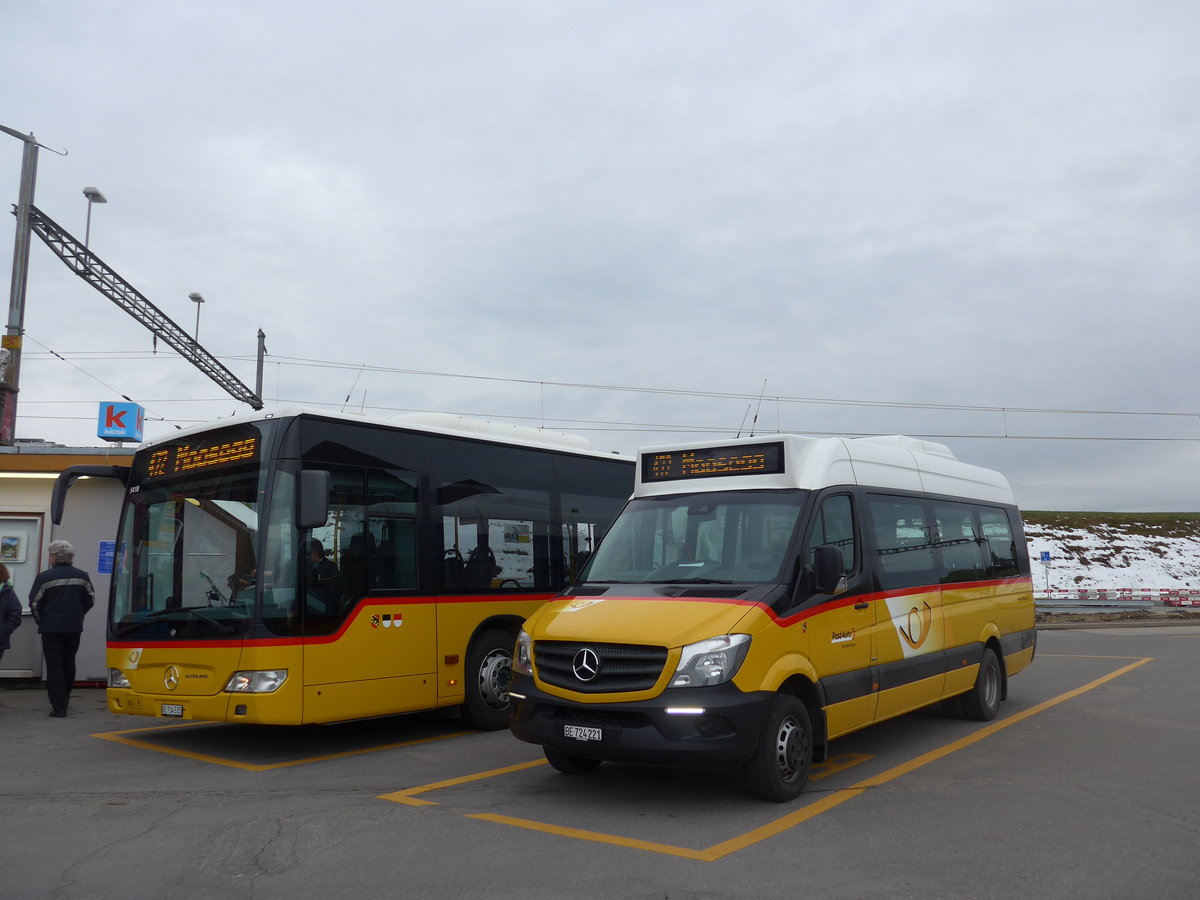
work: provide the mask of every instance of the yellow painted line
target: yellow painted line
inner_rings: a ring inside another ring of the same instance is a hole
[[[420,786],[379,796],[378,799],[382,799],[413,806],[425,806],[440,805],[432,801],[415,799],[415,795],[520,771],[548,764],[544,758],[532,761]]]
[[[846,788],[829,793],[797,810],[750,831],[704,849],[696,849],[561,826],[496,814],[466,814],[466,817],[554,835],[707,862],[717,860],[784,832],[865,793],[976,743],[1022,721],[1097,688],[1150,662],[1153,658],[1119,657],[1136,660],[1111,673],[1001,720],[992,722],[969,735]],[[380,797],[411,805],[436,805],[429,801],[413,800],[415,794],[527,769],[544,764],[543,759],[411,789]],[[845,761],[844,769],[863,760]]]
[[[130,735],[182,727],[177,725],[93,734],[94,738],[189,759],[248,771],[259,772],[308,764],[427,743],[467,735],[473,732],[459,732],[334,753],[269,764],[255,764],[238,762],[227,758],[167,747],[129,737]],[[206,723],[188,723],[189,724],[214,724]]]
[[[868,761],[875,757],[867,754],[839,754],[827,758],[823,763],[813,763],[809,776],[810,780],[816,780],[836,774]]]
[[[1136,656],[1093,655],[1075,654],[1038,654],[1038,658],[1081,659],[1123,660],[1138,660],[1143,658]]]

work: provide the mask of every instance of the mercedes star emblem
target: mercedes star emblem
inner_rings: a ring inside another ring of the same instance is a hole
[[[179,671],[176,666],[171,665],[166,668],[164,675],[164,685],[169,690],[174,690],[177,686],[179,682]]]
[[[578,651],[574,657],[572,666],[574,673],[578,680],[585,682],[591,681],[598,675],[600,667],[600,660],[595,650],[585,647]]]

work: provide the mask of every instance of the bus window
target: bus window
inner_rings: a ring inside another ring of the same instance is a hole
[[[983,535],[988,547],[992,577],[1009,577],[1019,575],[1020,571],[1016,546],[1009,520],[1004,510],[989,508],[981,508],[980,513]]]
[[[339,626],[345,614],[373,585],[377,557],[374,537],[366,527],[365,512],[364,474],[362,469],[347,467],[328,467],[330,472],[329,515],[324,525],[313,529],[303,542],[305,582],[303,634],[329,634]]]
[[[414,473],[402,470],[377,470],[367,472],[369,504],[368,511],[368,530],[377,551],[374,586],[380,588],[412,590],[418,588],[418,569],[417,518],[419,513],[417,480]]]
[[[982,549],[982,538],[975,520],[975,509],[968,504],[934,503],[934,515],[937,525],[937,545],[940,564],[938,569],[939,581],[943,584],[982,580],[988,576],[989,568]]]
[[[561,587],[561,576],[551,573],[552,556],[550,552],[552,510],[550,504],[553,470],[550,457],[513,452],[510,448],[493,447],[484,455],[475,446],[449,444],[437,457],[441,479],[437,482],[435,500],[442,519],[442,578],[444,591],[551,590]]]
[[[813,528],[805,552],[805,564],[811,568],[814,562],[815,549],[819,546],[830,545],[838,549],[843,559],[842,573],[848,576],[854,573],[858,567],[858,551],[855,536],[852,500],[849,495],[837,495],[824,498],[814,518]]]
[[[926,585],[935,583],[932,535],[924,504],[921,500],[875,495],[868,495],[868,506],[874,530],[875,545],[881,588],[887,590]]]

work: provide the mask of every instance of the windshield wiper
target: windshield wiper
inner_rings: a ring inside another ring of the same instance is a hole
[[[729,579],[719,579],[694,577],[692,578],[678,578],[653,580],[642,582],[648,584],[674,584],[685,583],[708,584],[733,584],[737,582]]]
[[[177,613],[185,613],[221,629],[227,634],[236,634],[236,629],[227,623],[220,621],[202,613],[198,610],[209,608],[204,606],[193,606],[191,607],[170,607],[148,613],[142,620],[123,624],[116,629],[117,633],[123,635],[129,633],[147,625],[154,624],[154,620]]]

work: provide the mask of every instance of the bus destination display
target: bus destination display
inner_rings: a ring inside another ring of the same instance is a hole
[[[153,451],[146,459],[144,476],[147,481],[187,474],[198,474],[208,470],[223,468],[253,460],[258,453],[258,437],[252,436],[216,443],[180,443]]]
[[[782,442],[760,444],[667,451],[644,456],[642,478],[643,483],[725,476],[775,474],[784,473],[784,455]]]

